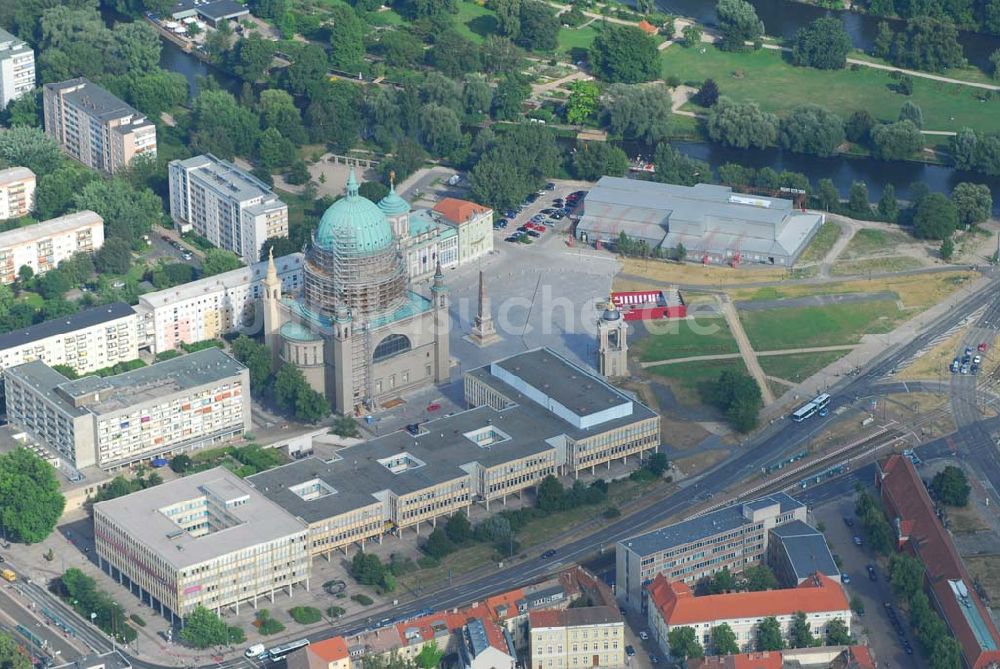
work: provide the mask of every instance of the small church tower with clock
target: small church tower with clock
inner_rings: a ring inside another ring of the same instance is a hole
[[[609,296],[607,304],[598,321],[598,370],[605,377],[628,376],[627,355],[628,350],[627,337],[627,325],[621,313]]]

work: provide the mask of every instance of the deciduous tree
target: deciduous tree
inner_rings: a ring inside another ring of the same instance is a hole
[[[759,651],[770,651],[783,650],[784,644],[780,624],[774,616],[765,618],[758,624],[756,632],[756,649]]]
[[[573,173],[579,180],[594,181],[603,176],[613,176],[622,177],[627,173],[629,165],[628,158],[622,149],[606,142],[591,142],[578,147],[572,161]]]
[[[357,71],[363,62],[364,48],[365,25],[352,7],[345,5],[337,5],[332,8],[330,33],[331,49],[329,53],[329,61],[334,68],[351,72]]]
[[[841,19],[830,17],[818,18],[807,26],[796,31],[792,53],[793,64],[829,70],[845,68],[848,53],[853,46]]]
[[[958,215],[956,207],[944,195],[937,193],[932,193],[921,199],[915,210],[913,221],[915,235],[921,238],[942,240],[951,236],[958,224]]]
[[[654,38],[635,27],[626,25],[606,24],[599,33],[590,48],[589,57],[591,67],[596,76],[610,82],[636,83],[654,80],[660,77],[660,61],[657,43]]]
[[[919,16],[908,21],[905,30],[897,34],[893,43],[891,55],[892,60],[897,66],[934,72],[942,72],[950,68],[959,67],[966,63],[955,24],[949,20],[942,20],[926,16]]]
[[[836,618],[827,623],[826,634],[828,645],[850,645],[852,642],[850,631],[842,618]]]
[[[711,629],[711,638],[714,654],[719,655],[733,655],[740,653],[740,648],[735,633],[726,622]]]
[[[671,655],[677,660],[682,662],[688,659],[698,659],[704,657],[704,650],[698,640],[696,632],[693,628],[686,626],[674,627],[668,634],[668,643]]]
[[[747,49],[746,42],[755,42],[761,39],[764,33],[764,24],[759,18],[754,7],[745,0],[719,0],[716,9],[717,20],[722,34],[722,39],[719,44],[720,49],[731,51],[741,51]]]
[[[964,471],[958,467],[948,465],[932,478],[930,489],[944,504],[957,507],[967,506],[971,490]]]
[[[779,144],[790,151],[825,156],[833,155],[845,139],[843,122],[840,117],[826,109],[814,104],[804,104],[794,108],[780,121],[778,135]]]
[[[584,124],[593,117],[598,108],[600,97],[600,89],[597,84],[592,81],[577,80],[570,84],[571,93],[566,105],[566,117],[568,122],[572,124]]]
[[[608,127],[612,134],[628,139],[635,139],[654,146],[666,140],[669,136],[671,124],[671,97],[667,88],[661,85],[639,86],[619,84],[610,87],[603,107],[608,120]]]
[[[0,456],[0,525],[8,540],[28,544],[38,543],[48,537],[63,512],[65,500],[60,491],[54,468],[27,448],[17,448]]]
[[[873,154],[878,158],[888,160],[899,160],[908,158],[923,148],[923,139],[919,128],[909,120],[904,120],[889,124],[880,124],[871,129],[870,135],[873,147]]]
[[[710,110],[706,124],[707,131],[711,139],[724,145],[739,148],[748,148],[753,147],[762,148],[774,144],[777,139],[777,118],[772,114],[762,111],[755,102],[736,102],[722,96],[714,107]]]
[[[958,211],[959,223],[964,226],[976,225],[989,219],[992,211],[993,202],[989,185],[964,182],[956,185],[951,194],[951,199]]]

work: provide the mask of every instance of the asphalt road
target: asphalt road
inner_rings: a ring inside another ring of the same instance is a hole
[[[646,530],[682,513],[711,498],[717,493],[741,481],[801,446],[820,433],[834,417],[814,417],[802,423],[785,420],[777,421],[746,445],[740,454],[714,467],[682,490],[664,500],[654,509],[624,517],[587,536],[559,547],[554,558],[545,561],[538,555],[463,583],[427,594],[395,607],[391,613],[380,614],[399,619],[425,609],[440,610],[474,601],[487,595],[540,579],[548,573],[575,563],[596,551],[612,547],[616,541]],[[886,377],[899,363],[913,356],[937,336],[984,306],[988,307],[986,313],[1000,315],[1000,306],[995,297],[1000,280],[994,272],[993,280],[978,293],[938,318],[908,343],[887,349],[857,376],[845,378],[830,389],[832,407],[854,403],[878,390],[874,385]],[[351,635],[373,626],[373,620],[352,620],[309,637],[313,642],[337,635]],[[989,437],[987,428],[970,422],[961,429],[980,439],[979,430]],[[130,657],[137,669],[164,669],[163,665]],[[223,663],[205,666],[232,668],[251,664],[240,657]],[[836,480],[837,486],[853,485],[850,477]],[[817,486],[806,495],[823,495],[822,486]],[[996,471],[1000,484],[1000,465]],[[285,639],[275,639],[273,643],[279,643]],[[852,475],[860,476],[864,469]]]

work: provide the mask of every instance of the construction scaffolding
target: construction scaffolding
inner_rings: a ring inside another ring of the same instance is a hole
[[[341,304],[347,307],[355,322],[364,323],[399,309],[407,302],[407,276],[404,261],[395,244],[375,251],[367,250],[355,240],[352,229],[341,229],[328,247],[320,245],[314,233],[312,243],[306,253],[304,272],[305,298],[310,307],[328,316],[332,316],[336,307]]]

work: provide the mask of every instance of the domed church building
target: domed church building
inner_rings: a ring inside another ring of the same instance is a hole
[[[325,211],[305,253],[303,296],[294,299],[283,296],[273,259],[269,264],[263,292],[265,341],[272,351],[274,367],[289,363],[300,369],[311,386],[328,397],[334,410],[340,413],[365,413],[404,392],[449,380],[448,299],[440,264],[434,276],[430,298],[413,292],[398,234],[385,212],[393,207],[382,207],[359,195],[359,185],[352,170],[346,185],[346,194]],[[400,208],[399,202],[385,203]]]

